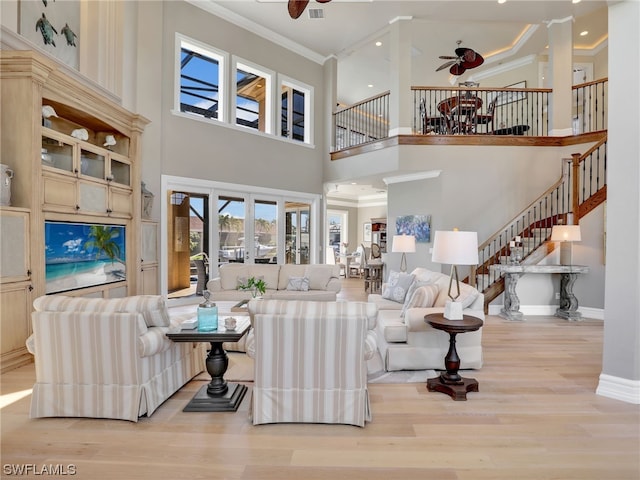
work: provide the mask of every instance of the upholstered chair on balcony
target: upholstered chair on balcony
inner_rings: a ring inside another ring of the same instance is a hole
[[[364,425],[371,417],[367,385],[367,361],[377,355],[376,330],[377,306],[362,302],[324,302],[265,300],[252,300],[248,305],[254,329],[247,340],[247,353],[254,358],[254,381],[251,404],[253,425],[284,422]]]

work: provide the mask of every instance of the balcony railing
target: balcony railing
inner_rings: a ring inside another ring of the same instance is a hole
[[[480,134],[546,136],[548,132],[547,108],[551,89],[527,89],[521,88],[497,89],[491,88],[483,89],[471,87],[453,87],[446,89],[435,87],[412,87],[414,111],[413,129],[416,134],[440,134],[459,135]]]
[[[502,88],[479,88],[467,86],[445,88],[416,86],[411,88],[413,99],[412,119],[407,119],[416,135],[485,135],[549,136],[548,108],[552,99],[552,89]],[[334,125],[333,152],[344,150],[388,138],[389,134],[389,91],[382,94],[343,108],[333,114]],[[608,98],[608,78],[572,86],[572,113],[574,134],[588,133],[606,129],[606,109]]]
[[[572,86],[572,103],[573,133],[578,134],[591,132],[607,129],[607,122],[606,109],[608,97],[608,78]]]
[[[333,113],[335,135],[333,144],[336,151],[361,145],[389,137],[389,91],[377,96],[367,99]]]

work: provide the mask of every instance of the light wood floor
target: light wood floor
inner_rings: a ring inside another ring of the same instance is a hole
[[[582,480],[637,480],[640,476],[640,407],[595,395],[601,367],[603,324],[599,321],[568,322],[552,317],[536,317],[517,323],[489,316],[483,331],[485,366],[479,371],[464,373],[480,381],[480,392],[470,394],[467,402],[454,402],[446,395],[428,392],[424,384],[370,385],[373,419],[365,428],[334,425],[278,425],[252,426],[247,418],[248,396],[236,413],[185,413],[181,410],[203,382],[190,382],[165,403],[151,416],[137,422],[90,419],[28,419],[29,391],[34,381],[33,365],[2,374],[2,400],[10,402],[1,409],[2,478],[9,478],[6,466],[31,464],[40,469],[48,465],[75,465],[77,479],[245,479],[312,480],[316,479],[523,480],[569,479]],[[361,280],[347,280],[341,298],[364,299]],[[19,478],[44,478],[32,475]]]

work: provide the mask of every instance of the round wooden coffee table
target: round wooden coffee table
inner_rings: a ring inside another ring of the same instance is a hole
[[[472,316],[464,315],[462,320],[450,320],[445,318],[443,314],[439,313],[431,314],[425,316],[425,321],[434,328],[449,333],[450,338],[449,343],[449,350],[445,357],[445,364],[446,372],[442,372],[439,377],[428,379],[427,384],[428,391],[436,391],[448,394],[454,400],[467,400],[466,394],[469,392],[478,392],[478,382],[472,378],[463,378],[458,373],[460,365],[460,359],[457,353],[456,346],[456,334],[475,331],[481,328],[483,324],[482,320]]]

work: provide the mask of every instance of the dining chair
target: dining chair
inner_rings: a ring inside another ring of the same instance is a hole
[[[496,96],[488,105],[485,113],[477,113],[475,117],[475,121],[476,127],[479,125],[485,125],[485,133],[489,134],[494,132],[494,115],[497,101],[500,96]]]

